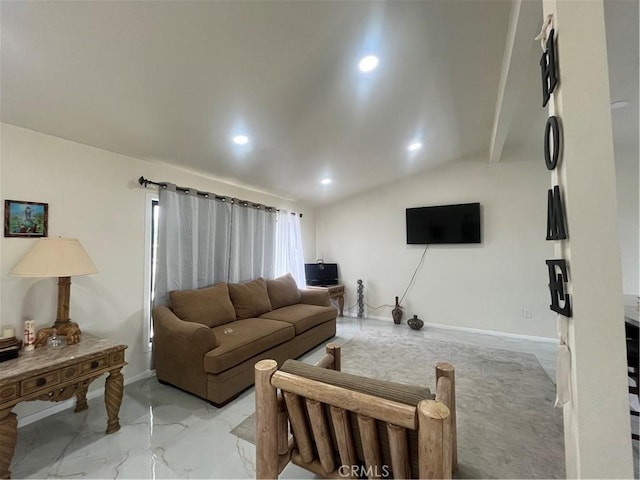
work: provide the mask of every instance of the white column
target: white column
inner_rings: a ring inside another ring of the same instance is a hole
[[[569,271],[569,287],[572,297],[573,317],[569,319],[569,347],[571,351],[571,399],[564,407],[566,478],[633,478],[631,441],[624,331],[624,306],[618,237],[615,176],[603,0],[543,0],[544,15],[553,13],[557,42],[559,83],[550,102],[561,121],[564,147],[558,170],[551,175],[557,182],[564,196],[569,236],[567,240],[557,242],[556,257],[566,259]]]

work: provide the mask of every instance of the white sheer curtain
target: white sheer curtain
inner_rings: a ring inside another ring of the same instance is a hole
[[[274,278],[275,257],[276,213],[272,211],[267,211],[263,208],[259,209],[249,206],[243,206],[236,203],[232,206],[232,219],[229,282],[243,282],[259,277]]]
[[[299,215],[286,210],[279,210],[277,217],[275,252],[275,277],[290,272],[296,281],[299,288],[305,288],[306,284],[303,248]]]
[[[193,289],[200,288],[222,281],[229,281],[229,259],[231,248],[231,204],[219,200],[198,196],[195,190],[185,193],[176,191],[176,185],[168,184],[166,188],[161,188],[159,194],[158,252],[154,301],[156,305],[168,305],[168,293],[173,290]]]

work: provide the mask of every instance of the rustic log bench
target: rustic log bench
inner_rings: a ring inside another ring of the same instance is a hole
[[[457,464],[454,366],[445,362],[436,363],[436,394],[432,395],[428,388],[381,381],[340,372],[340,346],[329,343],[324,356],[315,366],[289,359],[279,368],[274,360],[263,360],[255,364],[256,416],[256,478],[277,478],[289,461],[324,478],[390,477],[397,478],[451,478]]]

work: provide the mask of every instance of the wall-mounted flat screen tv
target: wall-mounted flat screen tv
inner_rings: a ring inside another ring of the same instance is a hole
[[[481,243],[481,226],[480,203],[468,203],[464,204],[433,206],[406,209],[406,222],[407,244],[466,244]]]
[[[309,286],[323,286],[338,285],[338,265],[335,263],[311,263],[309,264],[305,264],[305,268],[306,284]]]

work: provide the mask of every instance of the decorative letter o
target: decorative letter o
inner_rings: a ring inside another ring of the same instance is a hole
[[[554,116],[550,116],[547,121],[545,129],[544,140],[544,150],[546,166],[548,170],[554,170],[558,163],[559,152],[560,136],[558,117]],[[550,132],[553,131],[553,135],[554,143],[552,156],[549,151]]]

